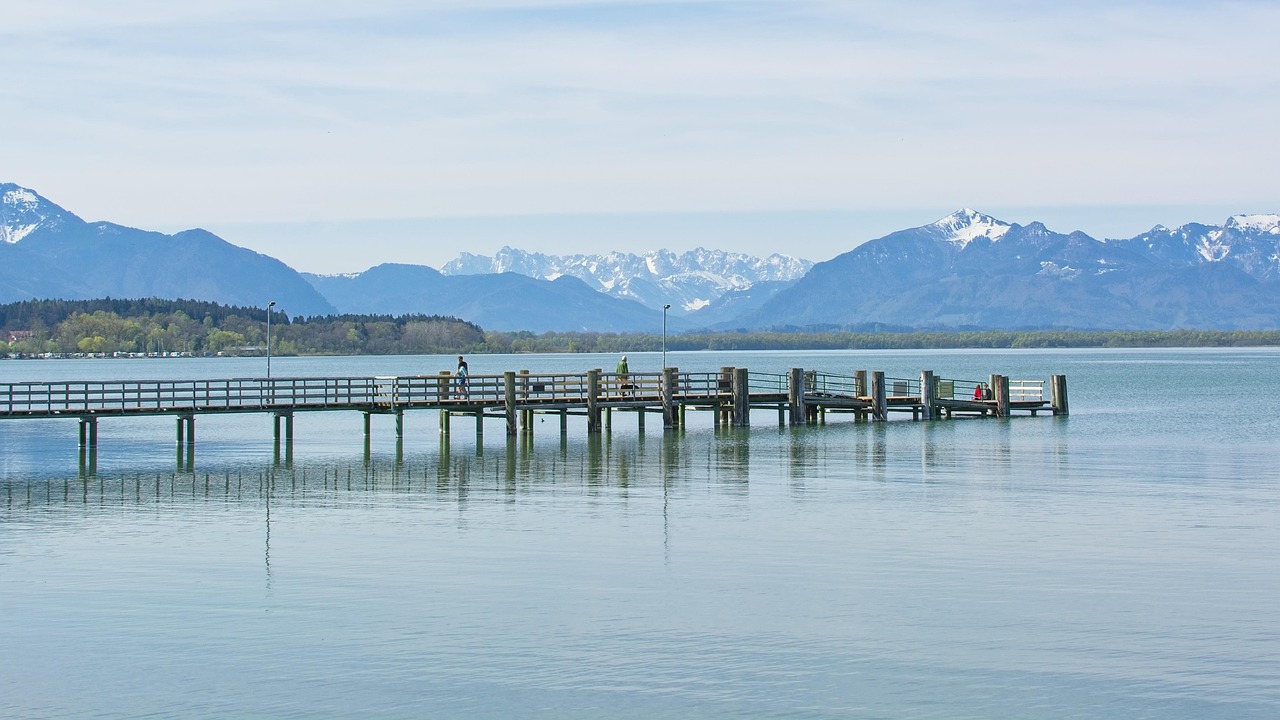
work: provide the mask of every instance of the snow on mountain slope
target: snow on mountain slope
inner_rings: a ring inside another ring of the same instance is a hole
[[[33,191],[11,183],[0,183],[0,242],[14,244],[22,240],[41,227],[54,227],[68,218],[75,218],[71,214],[43,198]]]
[[[759,282],[787,281],[799,278],[812,266],[811,262],[780,254],[760,258],[744,254],[700,248],[678,254],[664,249],[640,254],[613,252],[597,255],[580,254],[559,256],[535,253],[504,247],[492,257],[464,253],[440,269],[444,275],[457,275],[513,272],[543,279],[572,276],[609,295],[635,300],[657,310],[669,303],[675,313],[691,313],[705,307],[727,292],[747,289]]]
[[[935,229],[949,242],[961,248],[965,247],[977,238],[985,238],[996,241],[1008,233],[1012,226],[989,216],[968,208],[964,208],[934,223],[929,227]]]

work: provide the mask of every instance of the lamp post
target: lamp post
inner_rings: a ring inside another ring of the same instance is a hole
[[[267,307],[266,342],[267,379],[270,379],[271,375],[271,314],[272,308],[276,305],[276,301],[273,300],[268,302]]]
[[[667,312],[671,306],[670,304],[664,304],[663,307],[662,355],[662,368],[665,372],[667,366],[666,355],[667,316]]]

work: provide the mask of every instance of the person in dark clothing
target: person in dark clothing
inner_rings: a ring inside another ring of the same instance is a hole
[[[469,393],[468,383],[469,375],[469,369],[467,363],[462,355],[458,355],[458,364],[456,373],[458,386],[457,396],[460,398],[469,398]]]

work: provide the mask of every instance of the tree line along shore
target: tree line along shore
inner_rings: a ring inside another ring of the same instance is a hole
[[[265,355],[268,309],[192,301],[103,299],[82,301],[36,300],[0,305],[0,353],[3,357],[180,355],[209,356]],[[542,333],[490,331],[454,317],[415,315],[348,315],[290,318],[286,313],[271,312],[271,352],[275,355],[358,355],[484,353],[612,353],[661,351],[664,336],[651,333],[553,332]],[[740,331],[679,333],[664,337],[667,351],[746,350],[900,349],[1144,347],[1255,347],[1280,345],[1280,331],[1164,330],[984,330],[944,331],[926,330],[862,332],[838,329],[800,329],[783,331]]]

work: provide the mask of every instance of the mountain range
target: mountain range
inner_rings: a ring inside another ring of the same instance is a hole
[[[580,279],[593,289],[615,297],[637,301],[654,310],[670,304],[672,316],[695,314],[730,292],[743,292],[757,286],[757,294],[764,288],[770,295],[803,276],[814,263],[780,254],[759,258],[745,254],[700,248],[678,254],[664,249],[639,254],[612,252],[602,255],[549,255],[504,247],[491,257],[464,252],[441,268],[442,274],[457,276],[510,272],[550,280],[568,276]]]
[[[815,266],[801,280],[730,323],[733,327],[822,326],[855,327],[871,322],[917,328],[1009,328],[1148,329],[1207,328],[1236,330],[1280,328],[1280,215],[1237,215],[1218,226],[1191,224],[1172,229],[1161,226],[1129,239],[1097,240],[1083,233],[1056,234],[1037,221],[1022,227],[965,208],[932,224],[889,234]]]
[[[262,305],[269,297],[294,316],[350,313],[454,315],[494,330],[656,332],[669,319],[673,333],[688,329],[984,329],[988,328],[1139,329],[1280,329],[1280,215],[1236,215],[1217,226],[1192,223],[1175,228],[1158,226],[1133,238],[1099,240],[1079,232],[1060,234],[1037,222],[1015,225],[966,208],[930,224],[867,241],[828,261],[815,264],[780,254],[762,258],[717,250],[554,256],[504,248],[492,257],[464,253],[438,271],[427,266],[384,264],[350,275],[327,276],[299,273],[276,259],[236,246],[198,228],[170,235],[101,222],[87,222],[28,189],[0,183],[0,302],[41,298],[150,297],[200,299],[235,305]]]
[[[88,222],[26,188],[0,183],[0,302],[40,299],[154,298],[207,300],[229,305],[260,306],[272,298],[295,314],[320,315],[336,313],[336,309],[294,270],[278,260],[229,243],[204,230],[194,229],[170,235],[125,227],[108,222]]]

